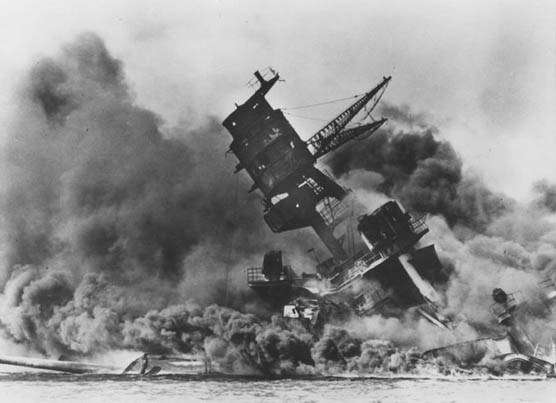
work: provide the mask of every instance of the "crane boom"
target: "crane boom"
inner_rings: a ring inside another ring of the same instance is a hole
[[[364,134],[368,135],[373,133],[385,123],[388,120],[384,118],[383,119],[367,124],[340,131],[336,135],[327,137],[323,139],[313,155],[318,158],[339,147],[345,143],[355,138]]]
[[[382,82],[370,91],[365,94],[321,129],[306,142],[312,154],[317,158],[323,156],[329,151],[338,147],[356,136],[339,136],[342,130],[368,102],[376,96],[390,81],[391,77],[385,77]],[[330,144],[335,144],[333,148],[329,148]],[[377,105],[375,101],[373,108]]]

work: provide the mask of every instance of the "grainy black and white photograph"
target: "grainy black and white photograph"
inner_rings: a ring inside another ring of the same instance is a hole
[[[403,0],[113,0],[0,1],[0,395],[3,402],[318,402],[556,402],[556,5],[553,1]]]

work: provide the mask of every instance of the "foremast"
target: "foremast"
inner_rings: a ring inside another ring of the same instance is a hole
[[[255,76],[259,83],[259,87],[252,96],[225,119],[223,124],[234,138],[229,148],[239,160],[235,172],[245,169],[254,182],[250,191],[257,189],[263,193],[265,205],[265,222],[276,233],[311,226],[337,262],[345,261],[348,257],[341,243],[333,234],[335,227],[338,223],[338,217],[335,211],[349,191],[339,185],[329,176],[325,174],[314,166],[318,158],[359,136],[370,135],[386,122],[386,119],[344,130],[348,123],[374,98],[374,102],[367,115],[373,110],[391,78],[384,78],[381,83],[361,97],[314,135],[307,141],[303,141],[280,109],[273,109],[264,97],[279,79],[279,75],[271,69],[271,77],[267,79],[259,71],[255,72]]]

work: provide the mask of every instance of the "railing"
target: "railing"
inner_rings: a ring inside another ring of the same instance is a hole
[[[347,211],[346,206],[339,199],[329,197],[325,197],[316,207],[317,211],[327,225],[331,226],[335,224]]]
[[[260,70],[259,69],[259,73],[263,79],[268,81],[269,80],[273,78],[278,74],[269,66],[265,68]],[[257,89],[260,85],[258,78],[254,77],[253,77],[245,84],[248,86],[252,88],[253,89]]]
[[[332,279],[335,287],[339,287],[344,284],[349,282],[355,278],[364,274],[374,262],[381,260],[384,256],[379,252],[375,251],[371,251],[363,256],[359,259],[355,260],[350,268],[345,268],[344,271]]]
[[[373,251],[368,253],[358,260],[360,261],[367,266],[383,258],[383,256],[380,252],[376,251]]]
[[[409,222],[410,227],[412,231],[416,234],[420,234],[428,229],[423,216],[423,217],[416,218],[412,218]]]
[[[289,266],[285,266],[279,276],[265,276],[262,272],[262,267],[248,268],[247,271],[247,279],[249,284],[256,283],[268,283],[268,284],[284,282],[291,282],[293,279]]]

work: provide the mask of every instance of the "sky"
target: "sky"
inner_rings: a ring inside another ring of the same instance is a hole
[[[94,32],[104,40],[109,51],[123,62],[125,75],[138,104],[156,112],[168,127],[178,124],[202,125],[210,116],[222,120],[251,93],[246,85],[255,70],[271,65],[284,78],[267,97],[274,107],[296,106],[363,93],[386,76],[394,77],[383,100],[396,105],[408,105],[414,113],[425,113],[429,122],[439,128],[439,136],[451,142],[462,158],[466,170],[481,177],[489,187],[523,201],[530,199],[532,184],[543,179],[556,183],[556,6],[553,1],[385,1],[292,1],[230,0],[176,1],[116,0],[0,1],[0,139],[4,136],[15,112],[14,102],[21,80],[39,58],[55,54],[83,31]],[[288,117],[305,139],[322,127],[323,122]],[[340,110],[330,107],[316,112],[319,118],[331,118]]]

